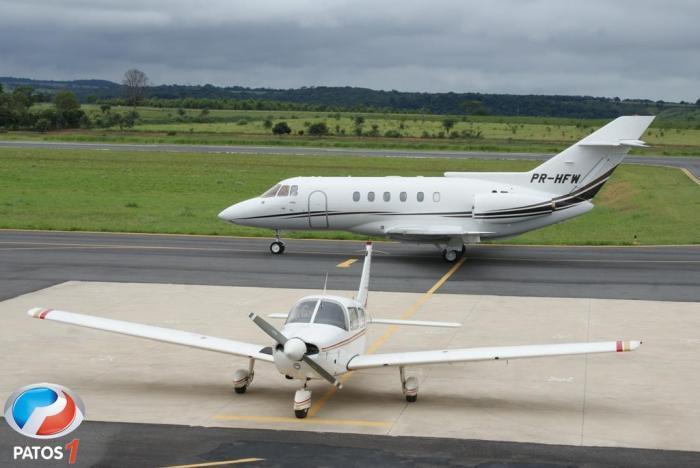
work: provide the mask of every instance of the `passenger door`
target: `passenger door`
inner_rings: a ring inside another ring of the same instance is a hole
[[[308,214],[309,226],[312,228],[324,229],[329,227],[327,207],[327,196],[323,191],[317,190],[309,194],[308,203]]]

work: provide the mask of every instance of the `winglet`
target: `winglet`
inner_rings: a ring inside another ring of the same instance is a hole
[[[360,283],[356,297],[356,301],[360,303],[365,307],[367,306],[368,292],[369,285],[370,273],[372,250],[372,242],[367,240],[366,247],[366,254],[363,266]]]

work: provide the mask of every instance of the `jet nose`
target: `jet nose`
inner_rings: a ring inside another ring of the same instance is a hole
[[[231,222],[236,219],[240,217],[240,210],[238,207],[239,203],[228,207],[223,210],[218,214],[218,218],[224,221]]]

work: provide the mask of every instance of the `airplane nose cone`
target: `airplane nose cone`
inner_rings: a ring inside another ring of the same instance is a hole
[[[220,212],[217,216],[218,216],[218,218],[224,221],[230,221],[234,219],[235,205],[228,207]]]
[[[292,361],[300,361],[305,354],[307,349],[304,341],[298,338],[290,338],[284,345],[283,352],[288,359]]]

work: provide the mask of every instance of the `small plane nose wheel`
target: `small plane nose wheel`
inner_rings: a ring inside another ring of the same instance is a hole
[[[311,405],[311,396],[312,392],[307,388],[306,381],[303,387],[297,390],[295,394],[294,401],[294,405],[293,405],[295,416],[300,419],[305,418],[308,414],[309,409]]]
[[[275,229],[275,239],[270,245],[270,252],[275,255],[279,255],[285,252],[285,244],[281,240],[279,234],[279,230]]]

